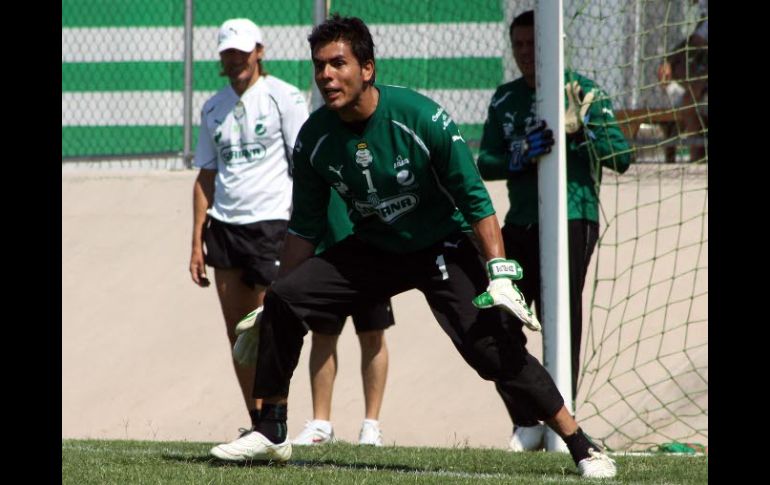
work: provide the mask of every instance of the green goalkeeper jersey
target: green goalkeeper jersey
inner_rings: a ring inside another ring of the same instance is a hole
[[[498,87],[489,106],[478,157],[478,166],[484,180],[507,180],[507,184],[510,207],[505,219],[506,224],[526,225],[538,223],[538,196],[537,165],[533,164],[523,171],[513,173],[508,170],[511,142],[524,134],[532,126],[537,123],[535,100],[535,90],[527,85],[523,77]],[[568,219],[585,219],[598,222],[598,189],[601,179],[601,165],[623,173],[630,166],[631,150],[615,119],[610,100],[604,92],[598,89],[594,82],[574,72],[566,71],[565,84],[576,79],[585,94],[595,88],[596,97],[587,114],[588,118],[581,137],[572,139],[567,138],[567,181]]]
[[[408,88],[376,84],[380,96],[377,108],[360,134],[341,121],[338,115],[324,107],[315,111],[301,129],[294,149],[293,164],[293,209],[288,232],[317,244],[326,231],[328,206],[331,188],[336,190],[345,202],[356,235],[369,244],[386,251],[404,253],[422,249],[459,230],[471,230],[469,225],[495,212],[470,151],[449,114],[432,100]]]
[[[327,231],[316,248],[315,254],[320,254],[333,245],[353,233],[353,227],[347,212],[347,208],[344,202],[336,192],[331,191],[328,209],[327,220]]]

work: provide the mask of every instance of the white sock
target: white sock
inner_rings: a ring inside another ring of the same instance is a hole
[[[319,429],[327,433],[331,433],[332,429],[332,424],[330,421],[314,419],[311,423],[314,427]]]

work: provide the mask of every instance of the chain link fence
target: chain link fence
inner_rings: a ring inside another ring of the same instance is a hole
[[[62,3],[62,161],[112,159],[116,158],[181,157],[184,145],[185,33],[185,2],[181,0],[67,0]],[[189,3],[193,6],[192,148],[197,138],[200,109],[204,100],[226,85],[226,79],[220,77],[216,38],[219,25],[228,18],[247,17],[256,21],[263,30],[266,46],[265,66],[269,72],[303,89],[309,95],[312,73],[305,39],[313,24],[313,0],[277,2],[265,0],[197,0]]]

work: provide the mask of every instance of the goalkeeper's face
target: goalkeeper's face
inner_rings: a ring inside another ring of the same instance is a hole
[[[515,61],[524,78],[533,84],[535,79],[535,50],[534,27],[530,26],[516,26],[511,33],[511,42]]]
[[[333,41],[319,47],[313,52],[312,59],[314,65],[315,81],[327,107],[332,110],[337,111],[344,120],[348,114],[356,110],[367,87],[374,73],[374,61],[367,61],[362,64],[358,61],[347,41]]]

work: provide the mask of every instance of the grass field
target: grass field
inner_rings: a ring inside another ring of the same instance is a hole
[[[513,454],[500,450],[464,448],[361,447],[345,443],[315,447],[295,447],[291,462],[284,466],[221,464],[207,455],[212,443],[69,440],[62,440],[62,484],[191,484],[284,483],[289,484],[312,483],[352,484],[407,483],[445,484],[450,483],[517,484],[566,483],[587,482],[580,478],[569,455],[557,453],[535,453]],[[603,483],[688,484],[703,484],[708,482],[708,458],[704,456],[689,457],[685,456],[656,455],[652,456],[616,456],[620,472],[616,479],[599,481]]]

